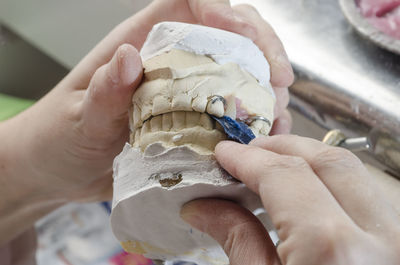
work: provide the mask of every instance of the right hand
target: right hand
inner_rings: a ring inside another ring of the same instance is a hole
[[[392,206],[366,169],[356,156],[343,149],[328,146],[316,140],[290,135],[282,135],[256,139],[248,146],[230,142],[223,142],[216,146],[216,157],[219,162],[231,175],[240,180],[261,197],[263,203],[279,235],[280,243],[276,249],[261,222],[249,211],[232,202],[212,199],[196,200],[185,205],[181,213],[182,218],[198,229],[210,235],[222,245],[232,265],[246,264],[325,265],[396,265],[400,264],[400,213]]]

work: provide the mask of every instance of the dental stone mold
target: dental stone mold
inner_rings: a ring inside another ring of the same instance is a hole
[[[222,128],[210,115],[218,117],[227,116],[235,120],[247,123],[255,135],[268,135],[272,125],[275,97],[270,84],[269,65],[259,48],[249,39],[234,33],[212,28],[196,25],[173,22],[164,22],[154,26],[143,46],[141,53],[144,69],[144,80],[132,98],[132,109],[130,113],[130,141],[114,161],[114,190],[111,223],[114,234],[126,251],[143,254],[149,258],[163,260],[182,260],[195,262],[199,264],[229,264],[228,260],[223,251],[212,238],[191,227],[180,218],[179,213],[183,204],[194,199],[210,197],[227,199],[235,201],[252,211],[258,210],[262,207],[258,197],[243,184],[235,180],[220,168],[213,155],[213,150],[219,141],[226,139],[226,134]]]

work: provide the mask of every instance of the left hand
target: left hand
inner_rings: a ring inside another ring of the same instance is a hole
[[[6,123],[12,139],[8,148],[17,152],[13,157],[25,166],[20,168],[10,157],[9,163],[14,163],[15,180],[29,189],[40,187],[38,192],[58,199],[86,201],[109,199],[111,194],[112,160],[121,150],[128,137],[128,110],[131,104],[131,97],[141,80],[142,68],[140,58],[136,49],[140,49],[149,31],[155,23],[168,20],[197,23],[229,30],[252,38],[264,53],[271,65],[272,83],[276,89],[278,101],[276,111],[277,117],[282,120],[288,120],[285,110],[288,103],[288,93],[286,87],[292,83],[293,75],[291,67],[281,43],[271,28],[260,16],[255,9],[247,5],[236,6],[231,8],[228,0],[156,0],[146,8],[119,25],[103,40],[47,95],[30,109]],[[276,122],[285,125],[275,129],[276,132],[289,131],[290,122]]]

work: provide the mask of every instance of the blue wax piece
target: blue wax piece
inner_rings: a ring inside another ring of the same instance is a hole
[[[251,130],[245,123],[236,121],[231,118],[227,116],[224,116],[220,118],[210,115],[210,116],[218,122],[223,128],[229,139],[239,142],[243,144],[247,144],[252,140],[256,137],[255,136]]]

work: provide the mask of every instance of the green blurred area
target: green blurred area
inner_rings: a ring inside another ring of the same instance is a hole
[[[31,106],[36,101],[25,99],[19,98],[3,94],[0,94],[0,121],[2,121],[8,119]]]

